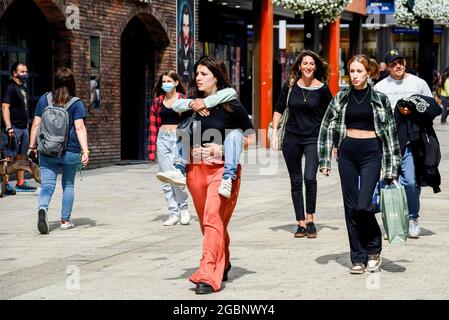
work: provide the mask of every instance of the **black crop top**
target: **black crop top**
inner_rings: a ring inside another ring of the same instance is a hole
[[[374,118],[373,109],[371,105],[371,87],[368,85],[366,89],[359,90],[352,88],[350,93],[347,107],[345,117],[346,129],[354,129],[371,131],[375,131],[374,124]]]
[[[180,120],[180,114],[176,112],[170,108],[167,108],[162,102],[161,104],[160,116],[161,118],[161,125],[167,125],[178,124]]]

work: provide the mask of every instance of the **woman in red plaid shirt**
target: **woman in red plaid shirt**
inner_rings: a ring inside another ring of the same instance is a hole
[[[169,71],[161,74],[154,90],[154,94],[155,98],[150,111],[150,118],[148,148],[148,160],[154,161],[157,153],[158,164],[161,172],[174,170],[173,160],[177,151],[176,144],[177,138],[176,133],[176,129],[181,118],[181,114],[176,112],[171,109],[172,104],[179,99],[186,98],[185,94],[185,90],[181,83],[181,78],[175,71]],[[185,225],[190,223],[190,215],[188,211],[188,194],[185,186],[175,185],[164,183],[162,188],[169,207],[169,218],[164,222],[164,226],[169,226],[176,225],[180,223]]]

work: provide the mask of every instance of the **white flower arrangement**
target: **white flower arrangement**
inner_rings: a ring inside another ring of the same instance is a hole
[[[416,28],[419,24],[418,20],[419,18],[426,19],[430,19],[436,22],[444,25],[449,27],[449,0],[415,0],[415,4],[412,13],[406,6],[407,0],[395,0],[396,11],[394,15],[396,20],[399,25],[406,27]]]
[[[273,4],[293,11],[302,17],[304,17],[305,12],[309,12],[320,16],[320,19],[323,24],[326,24],[334,20],[339,17],[344,9],[352,0],[330,0],[326,1],[320,0],[273,0]]]

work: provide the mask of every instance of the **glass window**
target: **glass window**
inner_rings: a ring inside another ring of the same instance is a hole
[[[90,64],[92,68],[99,69],[100,67],[100,38],[96,36],[91,36],[90,39]]]

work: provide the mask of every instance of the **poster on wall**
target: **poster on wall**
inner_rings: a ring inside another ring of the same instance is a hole
[[[193,67],[195,62],[194,49],[194,34],[195,36],[194,26],[195,18],[194,16],[195,0],[177,0],[177,72],[181,77],[184,84],[188,83],[193,73]]]

